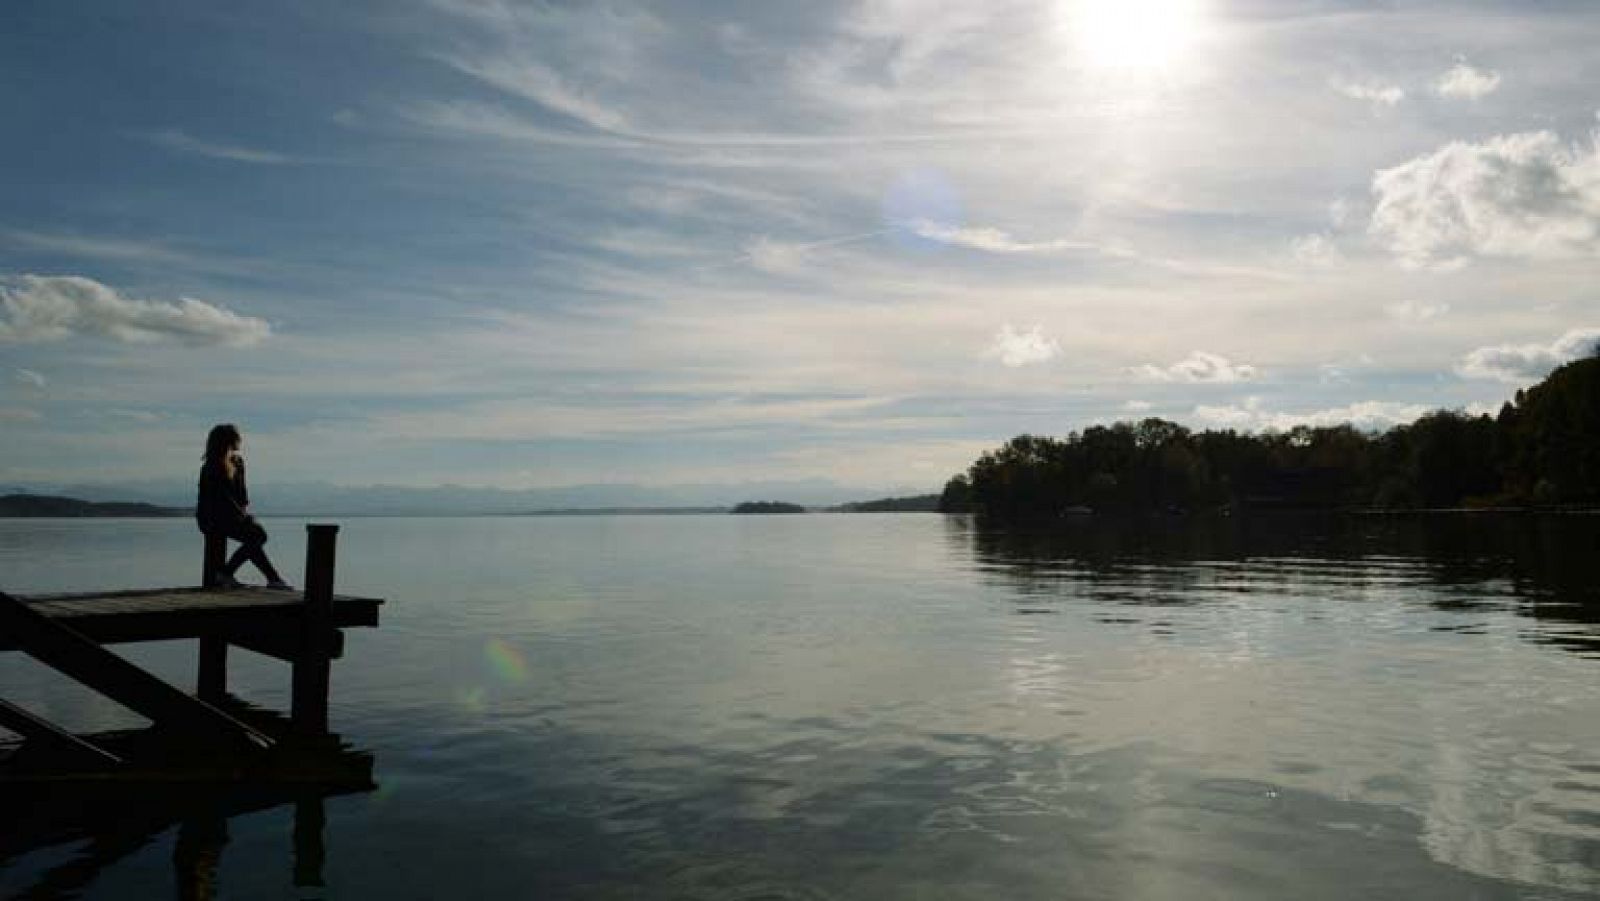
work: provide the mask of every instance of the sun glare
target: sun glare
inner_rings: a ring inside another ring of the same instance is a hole
[[[1081,59],[1094,67],[1141,70],[1164,69],[1180,63],[1197,35],[1203,19],[1203,0],[1065,0],[1062,10],[1065,26],[1070,30]]]

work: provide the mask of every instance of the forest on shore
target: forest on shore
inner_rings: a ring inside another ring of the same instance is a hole
[[[1565,364],[1503,406],[1496,417],[1442,409],[1384,431],[1365,431],[1346,425],[1254,433],[1225,430],[1194,431],[1161,418],[1091,427],[1062,438],[1022,435],[987,453],[945,485],[938,508],[945,512],[969,512],[1000,521],[1042,520],[1084,512],[1113,513],[1250,509],[1286,509],[1600,506],[1600,355]]]

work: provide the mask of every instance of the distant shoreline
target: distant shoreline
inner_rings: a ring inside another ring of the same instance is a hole
[[[26,494],[0,495],[0,518],[175,518],[191,516],[194,512],[188,508],[170,507],[138,502],[92,502],[68,497]]]

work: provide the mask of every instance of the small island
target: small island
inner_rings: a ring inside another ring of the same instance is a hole
[[[776,501],[748,501],[737,504],[730,512],[737,515],[795,514],[807,512],[805,507],[792,503]]]

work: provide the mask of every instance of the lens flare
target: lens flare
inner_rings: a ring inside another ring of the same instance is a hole
[[[490,669],[500,678],[507,683],[520,683],[528,679],[528,664],[521,651],[501,638],[495,637],[487,640],[485,644],[485,657]]]

